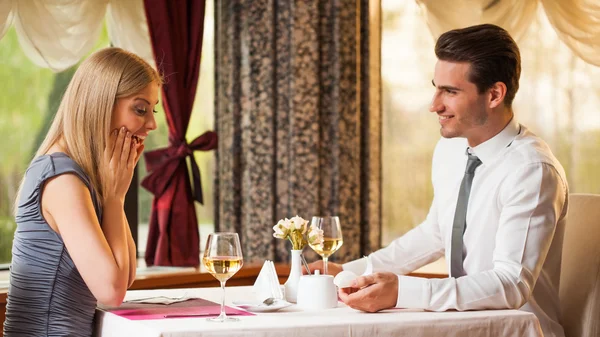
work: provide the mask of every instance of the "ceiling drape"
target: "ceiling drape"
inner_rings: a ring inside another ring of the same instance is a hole
[[[600,66],[600,3],[596,0],[453,0],[451,6],[447,1],[433,0],[416,0],[422,10],[429,28],[435,39],[444,32],[453,29],[484,23],[491,23],[505,28],[517,41],[521,38],[535,19],[537,7],[542,6],[550,22],[560,38],[574,53],[587,62],[595,65]]]
[[[49,68],[56,72],[62,71],[74,65],[90,53],[98,39],[105,17],[107,21],[108,32],[113,45],[130,51],[142,57],[151,64],[154,65],[147,24],[142,0],[130,0],[126,1],[112,0],[77,1],[55,0],[30,0],[26,1],[8,0],[1,0],[0,5],[0,40],[13,24],[17,33],[20,45],[27,57],[35,64],[41,67]]]

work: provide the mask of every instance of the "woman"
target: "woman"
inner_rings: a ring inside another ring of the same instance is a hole
[[[160,75],[138,56],[117,48],[108,48],[96,52],[80,65],[66,91],[50,130],[25,174],[16,203],[16,217],[17,227],[14,239],[4,333],[5,337],[20,336],[91,336],[94,312],[97,302],[112,306],[120,306],[128,288],[135,279],[136,261],[136,249],[124,212],[124,199],[132,178],[134,168],[144,148],[144,140],[148,133],[156,128],[153,110],[158,101],[158,89],[162,82]]]

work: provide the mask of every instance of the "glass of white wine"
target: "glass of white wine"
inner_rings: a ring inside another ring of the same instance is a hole
[[[210,274],[212,274],[220,283],[222,290],[221,310],[219,316],[214,318],[208,318],[209,321],[224,322],[238,321],[239,319],[226,316],[225,309],[225,283],[230,278],[243,266],[243,258],[238,233],[213,233],[208,235],[206,246],[203,257],[203,264]]]
[[[310,244],[310,247],[323,258],[323,274],[328,275],[328,269],[327,265],[329,256],[330,256],[340,248],[343,244],[343,239],[342,232],[338,216],[314,216],[312,219],[311,226],[313,225],[322,230],[324,239],[322,243],[316,245]]]

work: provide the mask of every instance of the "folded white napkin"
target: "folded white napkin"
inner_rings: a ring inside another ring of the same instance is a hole
[[[253,286],[253,291],[258,301],[261,302],[268,298],[279,299],[283,299],[283,294],[273,262],[267,259],[263,265],[259,274]]]

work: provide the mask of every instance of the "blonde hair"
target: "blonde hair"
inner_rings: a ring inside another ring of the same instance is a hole
[[[80,64],[66,90],[48,133],[36,153],[34,158],[45,155],[53,145],[60,141],[65,148],[69,157],[79,165],[89,177],[98,197],[98,201],[102,203],[102,178],[99,169],[109,134],[113,110],[117,99],[130,96],[139,92],[152,83],[162,85],[162,79],[158,72],[140,57],[123,49],[110,47],[97,51]],[[17,194],[16,209],[23,182]]]

